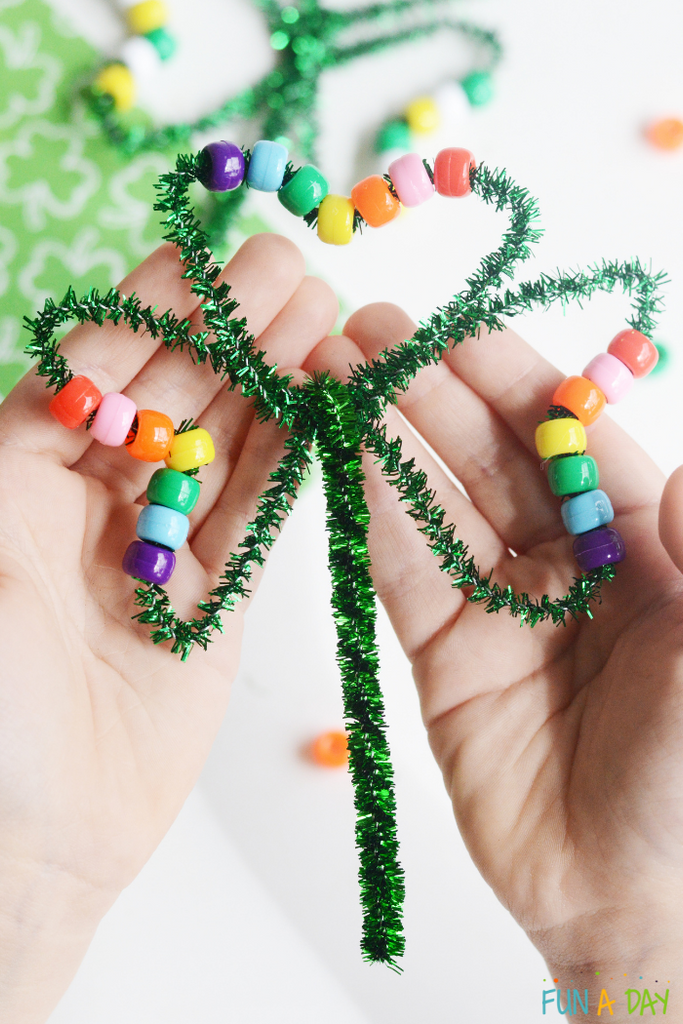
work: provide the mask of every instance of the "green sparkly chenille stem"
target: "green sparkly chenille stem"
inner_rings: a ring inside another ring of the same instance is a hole
[[[318,0],[299,0],[298,4],[284,6],[273,0],[255,0],[266,19],[276,60],[275,68],[255,84],[231,98],[214,111],[195,120],[155,128],[140,122],[139,111],[134,116],[117,114],[110,96],[89,88],[84,93],[85,99],[111,143],[127,155],[150,150],[177,152],[192,146],[193,135],[220,128],[238,120],[259,120],[263,139],[274,140],[283,137],[293,141],[304,160],[314,161],[318,133],[317,102],[321,76],[328,70],[373,53],[444,31],[465,38],[472,44],[473,69],[491,71],[502,58],[502,47],[496,33],[466,21],[447,18],[433,8],[444,8],[440,0],[394,0],[349,10],[334,10],[320,6]],[[246,196],[245,190],[207,196],[206,229],[212,247],[219,246]]]
[[[548,619],[558,626],[584,612],[598,599],[601,583],[615,575],[611,565],[575,577],[565,596],[555,600],[514,593],[481,573],[438,502],[425,473],[403,458],[400,438],[389,438],[382,420],[385,408],[406,390],[420,368],[438,362],[444,352],[484,326],[493,331],[503,329],[503,318],[554,303],[584,302],[598,291],[622,290],[630,299],[629,325],[651,337],[665,275],[649,273],[639,261],[603,262],[587,271],[559,272],[512,286],[516,266],[530,257],[530,246],[539,239],[537,202],[505,173],[481,166],[470,175],[472,191],[487,204],[508,212],[509,222],[498,249],[483,259],[462,290],[421,324],[413,337],[370,362],[353,368],[347,385],[324,373],[295,387],[266,363],[244,321],[233,316],[238,304],[226,283],[215,284],[220,272],[189,202],[188,188],[198,178],[198,156],[178,156],[176,171],[160,177],[157,209],[165,214],[166,238],[178,246],[186,274],[201,302],[205,329],[198,331],[169,311],[161,313],[113,290],[102,296],[93,288],[80,300],[70,288],[61,305],[48,299],[41,314],[26,322],[33,338],[26,351],[37,359],[37,373],[47,378],[47,386],[63,387],[72,376],[54,331],[68,321],[126,323],[132,330],[148,332],[171,350],[184,350],[198,363],[209,362],[216,373],[253,399],[260,420],[275,419],[289,430],[285,456],[271,477],[242,543],[228,561],[216,587],[198,606],[198,616],[184,622],[176,615],[163,588],[145,583],[135,590],[138,620],[149,625],[154,643],[169,642],[184,661],[196,644],[206,649],[214,630],[223,628],[221,616],[248,592],[254,566],[263,564],[311,462],[310,448],[315,443],[321,463],[326,498],[333,608],[356,805],[361,897],[364,913],[362,948],[364,958],[395,968],[405,946],[401,918],[404,884],[397,849],[393,777],[386,737],[375,629],[375,602],[367,544],[369,513],[363,490],[362,450],[372,453],[455,587],[467,589],[467,600],[482,604],[490,614],[504,609],[529,626]]]

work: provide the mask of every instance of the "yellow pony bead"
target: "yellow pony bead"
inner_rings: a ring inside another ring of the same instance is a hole
[[[340,245],[348,244],[352,240],[355,208],[352,202],[349,198],[339,195],[329,194],[321,201],[318,211],[317,229],[318,237],[324,242],[329,244]]]
[[[145,35],[160,28],[164,27],[168,20],[168,10],[163,0],[144,0],[144,2],[138,3],[131,7],[126,14],[130,31],[138,35]]]
[[[416,134],[428,134],[436,130],[440,125],[441,118],[437,104],[430,96],[418,97],[410,103],[405,111],[405,117],[411,131]]]
[[[100,92],[110,95],[114,102],[115,109],[119,111],[126,111],[133,107],[136,99],[136,88],[134,76],[126,65],[121,63],[112,63],[103,69],[93,82],[93,88]]]
[[[169,455],[165,458],[165,463],[168,468],[181,472],[185,472],[210,463],[215,457],[215,451],[212,439],[209,433],[203,428],[194,428],[174,436]]]
[[[586,433],[583,425],[577,418],[564,418],[544,421],[536,428],[535,441],[538,453],[544,460],[561,454],[580,453],[585,452],[587,445]]]

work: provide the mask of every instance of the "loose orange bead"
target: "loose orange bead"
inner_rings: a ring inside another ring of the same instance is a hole
[[[174,437],[174,428],[171,419],[164,414],[153,410],[141,409],[137,414],[125,443],[127,450],[132,457],[145,462],[156,462],[164,460],[169,454]]]
[[[332,768],[345,766],[348,762],[348,742],[346,733],[335,731],[331,731],[318,736],[311,745],[310,750],[312,759],[320,766]]]
[[[353,204],[367,223],[373,227],[379,227],[394,219],[400,213],[400,202],[391,192],[387,183],[380,175],[371,175],[355,185],[352,190],[351,197]]]
[[[665,118],[655,122],[648,127],[645,134],[651,144],[658,148],[665,150],[674,150],[679,148],[683,143],[683,121],[677,118]]]
[[[606,403],[606,398],[602,391],[590,380],[581,376],[570,376],[560,384],[553,395],[552,404],[562,406],[572,412],[584,426],[594,422],[601,415]]]
[[[634,329],[625,329],[617,334],[610,343],[607,351],[626,365],[635,378],[642,378],[651,372],[657,364],[659,357],[659,353],[656,347],[645,335]]]

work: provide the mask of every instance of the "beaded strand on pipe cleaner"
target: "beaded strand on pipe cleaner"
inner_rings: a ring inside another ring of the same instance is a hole
[[[142,119],[142,111],[130,112],[136,93],[135,77],[140,53],[129,67],[123,52],[119,60],[105,67],[83,94],[86,102],[110,143],[126,155],[152,150],[176,152],[191,145],[193,136],[213,130],[235,120],[259,120],[263,137],[277,141],[295,140],[299,152],[308,160],[313,160],[318,128],[317,102],[320,79],[326,71],[383,50],[434,35],[442,30],[467,40],[473,52],[470,68],[462,80],[469,99],[475,106],[492,86],[492,73],[502,58],[502,46],[496,33],[464,20],[454,20],[440,14],[438,0],[393,0],[348,10],[333,10],[321,6],[318,0],[301,0],[295,5],[282,6],[275,0],[255,0],[266,20],[275,57],[275,67],[256,83],[225,101],[219,108],[192,121],[156,127]],[[227,231],[238,214],[245,192],[214,195],[205,216],[205,231],[214,249],[224,243]],[[151,3],[156,11],[164,8],[160,0],[148,0],[131,8],[148,10]],[[440,104],[448,108],[449,98],[444,96]],[[143,44],[136,37],[137,50]]]
[[[151,463],[165,462],[166,468],[156,470],[149,482],[146,493],[149,504],[142,509],[136,525],[137,540],[131,543],[124,554],[122,568],[128,575],[162,587],[170,580],[176,565],[175,551],[185,543],[189,532],[189,517],[200,496],[200,484],[194,477],[200,467],[209,464],[215,457],[215,449],[209,433],[189,420],[183,421],[175,432],[170,417],[154,410],[138,409],[129,397],[119,393],[102,393],[90,379],[82,375],[71,375],[49,404],[49,411],[64,427],[75,429],[85,423],[93,438],[108,447],[124,447],[134,459]]]
[[[215,629],[222,630],[222,618],[248,591],[254,566],[263,564],[311,462],[310,446],[315,443],[321,464],[326,501],[333,611],[357,814],[356,835],[363,920],[363,958],[395,968],[404,948],[402,913],[405,880],[398,860],[393,775],[386,735],[375,624],[375,601],[367,542],[370,515],[363,489],[362,450],[372,453],[454,587],[465,590],[466,599],[492,613],[505,609],[523,625],[549,621],[558,626],[586,612],[599,597],[601,584],[615,575],[614,557],[574,578],[565,596],[532,598],[481,573],[414,460],[403,458],[401,437],[389,438],[382,422],[385,407],[406,390],[420,368],[438,362],[444,353],[483,327],[501,331],[502,319],[555,302],[585,301],[598,291],[611,293],[619,286],[630,301],[629,328],[647,337],[653,333],[665,275],[649,273],[639,261],[603,262],[587,271],[559,272],[512,286],[517,264],[527,260],[540,236],[536,201],[503,171],[476,166],[466,150],[445,150],[431,167],[416,156],[398,163],[405,181],[392,163],[385,189],[374,183],[383,213],[396,202],[425,201],[437,190],[443,195],[463,195],[470,191],[511,218],[497,250],[484,257],[461,291],[422,322],[412,338],[353,369],[346,385],[324,373],[295,386],[266,363],[244,321],[232,316],[238,304],[220,274],[189,201],[188,189],[197,180],[217,185],[211,174],[229,175],[243,163],[248,180],[272,181],[272,142],[250,155],[229,143],[218,143],[193,156],[178,156],[175,171],[161,176],[157,207],[165,216],[166,238],[177,246],[188,278],[200,299],[205,328],[196,331],[190,321],[143,306],[135,296],[123,297],[114,289],[102,296],[93,288],[80,300],[70,288],[61,305],[47,299],[42,313],[26,324],[34,337],[26,351],[38,360],[36,371],[61,393],[72,377],[54,332],[67,321],[125,324],[134,331],[143,329],[171,350],[185,350],[197,363],[209,362],[216,373],[253,400],[256,417],[287,426],[286,454],[271,477],[237,552],[230,557],[216,587],[198,605],[199,615],[184,622],[176,614],[163,587],[151,581],[135,589],[136,619],[151,626],[152,642],[167,643],[185,660],[195,644],[206,649]],[[373,221],[375,205],[363,206],[365,192],[354,191],[367,220],[345,196],[340,221],[333,202],[328,221],[324,196],[303,217],[348,243],[355,228]],[[284,166],[279,182],[284,192],[303,171]],[[310,171],[302,180],[304,195],[320,186]],[[627,357],[625,347],[614,358]]]
[[[168,20],[168,10],[163,0],[119,0],[119,6],[125,10],[127,23],[132,34],[123,43],[116,59],[105,65],[92,82],[92,96],[109,96],[116,110],[123,112],[132,108],[136,102],[138,82],[150,78],[161,63],[172,57],[176,50],[176,41],[166,28]]]

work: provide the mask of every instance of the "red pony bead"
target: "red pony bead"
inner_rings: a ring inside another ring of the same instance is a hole
[[[627,366],[635,378],[641,378],[650,373],[657,363],[659,356],[657,348],[645,335],[634,329],[625,329],[618,333],[609,344],[608,353],[614,356]]]
[[[98,388],[85,376],[75,376],[54,396],[49,405],[49,410],[56,419],[69,429],[74,429],[80,426],[99,405],[102,399],[102,395]]]
[[[447,197],[462,197],[470,193],[470,170],[476,167],[474,156],[469,150],[458,148],[449,148],[440,151],[435,159],[434,168],[434,183],[436,191],[441,195]]]

